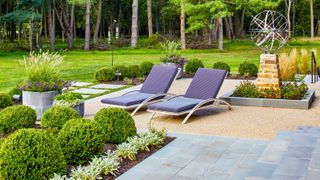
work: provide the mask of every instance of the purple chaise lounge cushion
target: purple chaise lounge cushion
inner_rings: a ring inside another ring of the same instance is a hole
[[[144,83],[141,89],[138,93],[124,95],[119,97],[102,99],[101,102],[105,104],[109,104],[123,106],[130,106],[140,104],[148,98],[154,95],[159,94],[167,93],[172,83],[176,76],[178,69],[174,67],[160,66],[154,66],[151,71]],[[163,98],[164,96],[163,97],[159,97],[159,98]]]
[[[109,98],[103,99],[100,101],[105,104],[109,104],[123,106],[130,106],[142,103],[145,100],[150,97],[154,95],[155,94],[144,93],[136,92],[138,93],[128,94],[126,95],[113,98]]]
[[[192,109],[199,103],[203,100],[199,99],[190,98],[182,97],[178,97],[171,100],[153,104],[148,106],[148,109],[153,110],[164,111],[169,112],[173,112],[177,113]]]

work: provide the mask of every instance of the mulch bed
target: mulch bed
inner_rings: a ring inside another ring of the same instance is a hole
[[[126,159],[121,161],[117,176],[111,176],[113,175],[103,177],[104,180],[113,180],[115,179],[129,170],[147,158],[153,154],[158,151],[162,148],[167,145],[175,139],[174,137],[168,137],[167,135],[165,142],[165,144],[161,147],[160,148],[154,147],[149,147],[150,151],[139,151],[137,155],[136,156],[136,160],[131,161]],[[106,144],[104,148],[103,152],[107,152],[109,150],[113,151],[116,149],[116,145],[114,144]],[[67,168],[67,174],[70,175],[71,171],[74,166],[75,165],[68,165]]]

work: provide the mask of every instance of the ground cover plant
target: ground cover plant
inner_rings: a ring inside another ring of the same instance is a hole
[[[79,105],[84,102],[84,99],[81,94],[72,92],[68,92],[66,93],[57,95],[54,99],[54,105],[70,107],[74,107],[78,105]]]

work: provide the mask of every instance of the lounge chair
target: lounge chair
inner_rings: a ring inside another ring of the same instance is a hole
[[[144,83],[141,89],[136,91],[131,91],[119,97],[102,99],[100,103],[106,104],[112,107],[117,107],[122,108],[127,110],[131,109],[135,109],[131,115],[134,116],[139,109],[152,103],[158,102],[162,99],[169,96],[167,93],[172,83],[176,77],[178,73],[178,68],[172,67],[154,66],[151,71]]]
[[[156,103],[148,106],[148,112],[151,112],[150,122],[156,113],[177,116],[188,114],[185,118],[182,123],[185,124],[194,112],[212,105],[217,106],[222,104],[227,106],[230,111],[231,109],[231,105],[224,101],[220,99],[215,99],[227,75],[227,72],[223,70],[219,70],[211,69],[200,68],[196,73],[185,95],[179,96],[175,96],[170,98],[165,101]]]

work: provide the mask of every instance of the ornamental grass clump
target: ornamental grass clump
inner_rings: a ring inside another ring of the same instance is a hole
[[[21,84],[19,89],[26,91],[42,92],[49,91],[54,91],[61,90],[62,88],[70,86],[70,82],[61,80],[60,77],[61,64],[63,63],[63,57],[57,53],[52,53],[48,52],[42,52],[38,53],[32,52],[29,56],[25,57],[22,63],[25,67],[27,82]]]
[[[305,49],[301,49],[301,62],[300,69],[300,73],[305,74],[307,74],[309,72],[308,61],[308,51]]]
[[[295,74],[296,74],[298,69],[297,65],[298,61],[298,53],[297,49],[294,48],[290,53],[290,55],[286,54],[288,53],[283,53],[279,55],[279,63],[280,69],[281,79],[285,81],[290,81],[294,80]]]
[[[21,129],[7,137],[1,146],[0,151],[0,179],[48,179],[53,177],[54,173],[66,173],[66,162],[63,155],[62,150],[57,141],[54,137],[43,131],[34,129]]]

